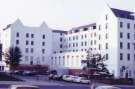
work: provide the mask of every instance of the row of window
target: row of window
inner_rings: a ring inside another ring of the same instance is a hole
[[[69,41],[74,40],[78,40],[78,36],[78,35],[71,37],[68,38]],[[89,36],[85,34],[80,36],[79,37],[81,37],[81,39],[85,39]],[[91,37],[96,37],[97,35],[97,33],[91,33],[90,37],[93,38]]]
[[[131,37],[130,33],[127,33],[127,39],[130,39]],[[123,38],[124,36],[124,35],[121,31],[120,33],[120,38]],[[134,41],[135,39],[135,33],[134,35]]]
[[[80,55],[73,56],[68,55],[66,56],[59,56],[51,57],[51,59],[66,59],[64,58],[70,59],[68,58],[74,59],[74,58],[78,59],[79,57],[80,56],[82,58],[84,58],[84,55]],[[105,55],[106,60],[110,59],[109,58],[109,54],[107,52]]]
[[[71,47],[78,47],[79,45],[79,43],[70,43],[66,46],[70,48]],[[96,45],[97,41],[95,40],[91,40],[90,43],[90,45]],[[83,46],[88,46],[88,42],[84,41],[86,42],[81,42],[80,45]]]
[[[34,45],[34,41],[29,42],[31,41],[26,40],[26,45],[30,45],[28,44]],[[18,40],[16,40],[16,45],[19,45],[20,43],[20,41]],[[42,42],[42,46],[45,46],[45,42]]]
[[[128,53],[124,55],[124,53],[120,53],[120,60],[124,60],[124,58],[126,58],[129,62],[131,59],[132,58],[130,53]],[[135,59],[135,53],[134,55],[134,61]],[[127,57],[125,57],[125,56],[126,56]]]
[[[123,28],[124,26],[124,24],[126,24],[126,28],[129,29],[131,28],[131,24],[129,23],[120,22],[120,28]],[[134,30],[135,28],[135,23],[133,26]]]
[[[25,53],[34,53],[34,49],[32,48],[26,48],[25,51]],[[45,55],[45,49],[41,49],[43,55],[44,53]]]
[[[128,42],[127,44],[127,48],[128,50],[131,49],[131,43]],[[123,42],[120,42],[120,49],[123,49],[124,47]],[[133,44],[132,44],[134,49],[135,51],[135,45]]]
[[[26,38],[29,38],[31,35],[31,38],[34,38],[35,35],[34,34],[26,33]],[[18,31],[16,34],[16,37],[20,37],[20,33]],[[42,39],[45,39],[45,34],[43,34],[42,37]]]

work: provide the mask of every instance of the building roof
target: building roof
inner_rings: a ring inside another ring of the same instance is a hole
[[[82,31],[81,30],[81,29],[85,29],[83,31],[89,30],[88,29],[89,27],[93,27],[91,28],[96,29],[96,23],[92,23],[92,24],[85,25],[73,28],[67,32],[70,33],[74,33]]]
[[[135,19],[133,15],[135,13],[133,12],[128,11],[124,10],[123,10],[112,8],[111,9],[117,18],[118,17],[127,19],[134,20]]]
[[[60,33],[67,33],[67,31],[57,30],[53,30],[53,32]]]

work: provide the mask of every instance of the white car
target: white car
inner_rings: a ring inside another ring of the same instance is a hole
[[[94,89],[122,89],[117,87],[112,86],[99,86]]]
[[[69,75],[63,75],[62,79],[69,82],[73,82],[75,76]]]
[[[80,83],[89,84],[92,82],[86,78],[82,77],[81,76]]]
[[[40,89],[38,86],[26,85],[11,85],[9,89]]]
[[[81,77],[75,76],[72,77],[72,82],[79,83],[80,83]]]

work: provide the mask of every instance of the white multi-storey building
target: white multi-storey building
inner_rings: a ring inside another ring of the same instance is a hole
[[[48,58],[49,59],[52,53],[52,30],[49,28],[48,27],[45,23],[42,23],[41,26],[37,27],[30,27],[24,26],[20,20],[19,19],[17,20],[12,24],[8,25],[5,29],[1,30],[1,40],[3,48],[2,47],[3,52],[7,51],[9,48],[10,47],[14,47],[18,46],[20,49],[22,53],[21,64],[25,64],[29,65],[42,64],[40,65],[48,64],[49,62]]]
[[[123,77],[127,74],[130,77],[135,78],[135,70],[134,66],[135,62],[135,21],[134,13],[129,11],[121,10],[108,7],[104,9],[103,13],[96,23],[91,24],[78,27],[72,29],[68,31],[63,31],[50,29],[45,23],[38,27],[29,27],[25,26],[18,20],[14,23],[10,25],[8,25],[6,29],[1,30],[1,35],[2,50],[4,51],[8,49],[9,47],[13,46],[17,46],[21,48],[22,54],[23,55],[22,59],[21,64],[35,64],[50,65],[50,68],[57,69],[65,68],[68,69],[82,69],[83,66],[81,62],[82,60],[86,60],[87,53],[86,53],[89,48],[90,48],[93,54],[98,53],[102,54],[106,59],[105,63],[107,64],[107,67],[111,73],[113,73],[115,77],[120,78],[118,77]],[[1,65],[5,63],[0,62],[2,64]]]
[[[125,75],[127,75],[134,78],[135,76],[135,70],[134,66],[135,58],[135,41],[134,43],[135,37],[135,19],[133,15],[135,13],[128,11],[122,10],[106,7],[108,8],[105,8],[103,13],[99,19],[94,26],[94,24],[82,26],[77,28],[75,28],[67,32],[67,34],[65,34],[64,41],[64,52],[62,53],[58,53],[53,55],[52,60],[53,60],[52,65],[54,65],[54,68],[62,67],[65,68],[72,68],[70,69],[77,68],[82,68],[81,61],[86,59],[86,52],[89,48],[93,48],[91,52],[95,53],[99,53],[103,55],[106,59],[105,63],[107,64],[107,67],[111,73],[113,73],[115,77],[119,78],[120,77],[125,77]]]

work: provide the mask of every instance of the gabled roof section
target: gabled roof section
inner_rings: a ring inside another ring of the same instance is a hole
[[[130,12],[130,11],[123,10],[112,8],[111,9],[113,13],[114,13],[116,17],[128,19],[133,20],[135,20],[135,17],[133,16],[134,12]]]

